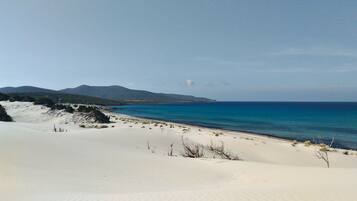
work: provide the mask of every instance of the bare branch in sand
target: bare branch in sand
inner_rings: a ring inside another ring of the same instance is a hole
[[[168,156],[173,156],[173,145],[175,144],[171,143],[170,146],[168,153]]]
[[[147,141],[147,149],[150,150],[151,149],[149,141]]]
[[[328,169],[330,167],[330,163],[328,153],[330,151],[329,148],[330,147],[332,146],[334,142],[334,138],[333,137],[329,145],[324,144],[320,144],[320,148],[319,149],[315,151],[315,154],[318,159],[323,160],[326,164]]]
[[[317,158],[323,160],[326,164],[328,169],[330,167],[330,163],[328,155],[328,151],[325,149],[321,150],[322,148],[321,149],[315,152],[315,154]]]

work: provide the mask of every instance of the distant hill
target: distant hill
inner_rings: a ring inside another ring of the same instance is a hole
[[[84,95],[96,97],[100,97],[108,99],[123,101],[128,102],[147,102],[158,103],[179,102],[203,102],[214,101],[209,99],[191,96],[174,94],[155,93],[147,91],[141,90],[136,90],[130,89],[120,86],[94,86],[82,85],[75,88],[70,88],[59,90],[64,93]]]
[[[69,88],[58,91],[30,86],[14,87],[10,87],[0,88],[0,93],[13,94],[26,95],[36,97],[45,96],[53,99],[56,103],[59,99],[63,102],[80,103],[87,103],[107,105],[113,105],[123,103],[163,103],[186,102],[208,102],[215,101],[210,99],[191,96],[174,94],[155,93],[147,91],[141,90],[134,90],[119,86],[94,86],[82,85],[75,88]]]
[[[43,92],[27,92],[25,93],[7,93],[8,95],[29,96],[35,98],[45,97],[50,98],[53,102],[58,103],[65,103],[82,104],[86,104],[105,105],[119,105],[124,104],[123,102],[119,101],[100,98],[80,95],[68,94],[57,92],[53,93]]]
[[[10,87],[0,88],[0,93],[4,93],[9,95],[12,96],[18,95],[19,96],[29,96],[35,98],[43,97],[47,97],[57,103],[58,102],[68,103],[83,104],[87,104],[108,105],[118,105],[122,104],[122,102],[114,100],[110,100],[102,98],[86,96],[83,95],[67,94],[58,91],[47,89],[30,86],[22,86],[20,87]]]
[[[41,88],[30,86],[23,86],[19,87],[8,87],[0,88],[0,93],[7,93],[5,94],[12,93],[35,93],[33,92],[39,93],[37,92],[46,93],[58,93],[57,91],[53,90],[52,90]]]

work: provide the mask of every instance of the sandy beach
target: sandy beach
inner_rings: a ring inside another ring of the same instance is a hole
[[[50,111],[45,107],[26,102],[0,102],[16,122],[0,122],[0,199],[8,201],[61,201],[168,200],[218,200],[246,200],[269,201],[273,200],[290,201],[294,200],[305,201],[354,201],[357,197],[356,189],[357,183],[357,151],[330,148],[328,154],[331,167],[327,169],[325,161],[316,158],[316,151],[320,149],[320,145],[313,145],[239,132],[234,132],[138,118],[106,112],[111,118],[112,123],[105,126],[88,123],[77,114],[72,114],[61,111]],[[188,158],[183,156],[184,150],[182,140],[187,144],[203,146],[204,155],[200,158]],[[241,160],[227,160],[207,149],[211,146],[224,146],[225,150],[233,156],[237,156]],[[63,132],[54,132],[54,128],[59,129]]]

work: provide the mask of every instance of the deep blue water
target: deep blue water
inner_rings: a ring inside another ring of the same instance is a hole
[[[218,128],[237,131],[243,131],[302,141],[308,139],[317,142],[329,142],[333,137],[335,140],[334,147],[357,149],[357,103],[331,103],[293,102],[216,102],[212,103],[163,104],[147,105],[130,105],[113,107],[113,111],[134,116],[165,120],[202,126]]]

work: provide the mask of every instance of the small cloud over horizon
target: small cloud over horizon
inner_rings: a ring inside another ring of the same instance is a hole
[[[185,81],[186,85],[186,86],[191,87],[195,84],[193,80],[192,80],[189,79]]]

